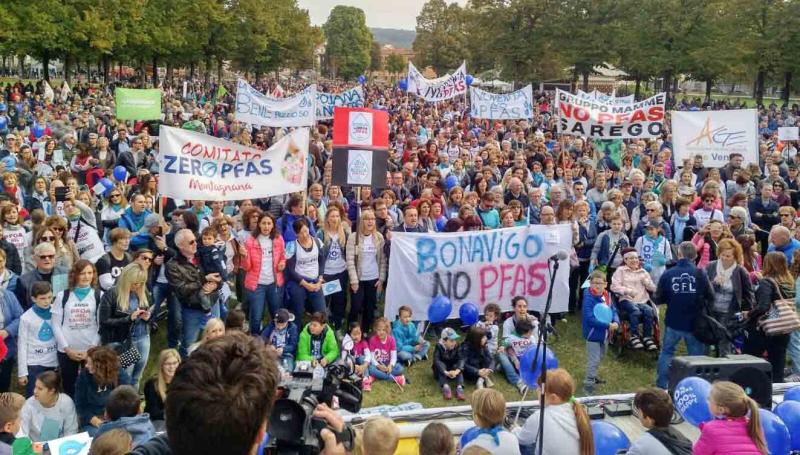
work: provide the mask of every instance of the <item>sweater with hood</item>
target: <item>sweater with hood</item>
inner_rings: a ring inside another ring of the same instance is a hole
[[[631,448],[627,451],[627,455],[690,455],[692,452],[692,442],[672,427],[664,428],[652,429],[644,433],[632,443]],[[657,434],[661,439],[660,441],[654,434]],[[663,439],[667,444],[662,443]]]
[[[576,419],[572,404],[568,402],[557,405],[547,405],[544,420],[544,437],[542,455],[576,454],[580,453],[580,442]],[[538,438],[540,413],[538,409],[527,419],[522,427],[515,429],[514,433],[520,444],[526,446],[535,444]],[[547,437],[547,435],[558,435],[558,437]]]
[[[121,429],[126,431],[132,436],[133,442],[133,446],[136,447],[152,439],[155,435],[155,429],[147,412],[129,417],[122,417],[113,421],[105,422],[98,428],[95,439],[105,433],[114,429]]]

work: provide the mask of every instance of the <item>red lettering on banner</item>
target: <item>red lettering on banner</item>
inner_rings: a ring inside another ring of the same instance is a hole
[[[562,117],[571,118],[572,116],[572,111],[573,107],[571,104],[563,102],[559,102],[559,109],[562,113]]]
[[[646,121],[646,116],[643,110],[636,110],[631,117],[630,121],[631,123],[635,122],[639,122]]]
[[[601,123],[605,123],[614,119],[614,115],[609,113],[604,113],[602,112],[598,114],[597,118],[597,122],[603,124]]]
[[[578,107],[574,107],[574,116],[575,120],[580,121],[585,121],[589,120],[590,116],[590,111],[587,110],[583,108]]]
[[[653,121],[659,121],[664,119],[664,110],[662,106],[654,106],[649,109],[649,111],[648,120]]]
[[[484,265],[479,271],[480,301],[481,305],[487,303],[489,291],[494,289],[492,295],[494,299],[501,299],[507,295],[511,296],[516,295],[540,296],[547,291],[547,280],[543,271],[547,269],[547,264],[543,262],[538,262],[527,266],[520,264]]]

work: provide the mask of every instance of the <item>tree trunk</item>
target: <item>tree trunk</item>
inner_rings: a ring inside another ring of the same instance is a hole
[[[190,64],[190,70],[189,79],[193,81],[195,76],[196,63],[193,60]]]
[[[103,68],[102,70],[103,80],[104,84],[108,84],[109,80],[109,75],[111,68],[111,60],[110,56],[106,55],[105,54],[102,58],[102,64]]]
[[[792,74],[791,70],[784,73],[784,85],[782,97],[784,101],[784,104],[788,106],[789,104],[791,90]]]
[[[146,86],[146,66],[144,58],[141,58],[139,62],[140,70],[140,88],[145,88]]]
[[[64,74],[64,78],[68,83],[71,82],[71,76],[72,58],[68,55],[67,55],[64,60],[64,64],[63,68]]]
[[[640,98],[641,80],[640,74],[639,76],[638,73],[635,79],[635,90],[634,97],[637,102]]]
[[[573,70],[571,80],[571,86],[570,88],[572,93],[576,93],[577,92],[579,76],[577,70]]]
[[[121,61],[119,61],[118,64],[118,73],[117,78],[121,80],[123,76],[122,77],[123,66]]]
[[[204,79],[204,84],[207,88],[210,84],[211,72],[212,56],[209,52],[209,54],[206,54],[205,64]]]
[[[755,86],[755,97],[757,105],[763,105],[764,89],[766,72],[762,69],[760,69],[757,74]]]
[[[705,94],[706,100],[710,102],[711,100],[711,96],[713,81],[711,78],[707,78],[705,82]]]
[[[165,77],[167,81],[168,85],[172,86],[173,80],[173,66],[170,60],[171,59],[167,59],[166,68],[166,73]]]
[[[223,63],[222,59],[218,59],[217,62],[217,75],[218,83],[221,84],[223,79]]]
[[[667,104],[669,104],[671,99],[670,97],[671,91],[671,86],[672,74],[671,70],[666,70],[663,76],[663,81],[662,85],[663,87],[663,91],[665,92]]]
[[[154,55],[152,60],[153,70],[153,74],[152,78],[153,88],[158,87],[159,78],[158,73],[158,63],[157,56]]]
[[[583,91],[588,92],[589,88],[589,72],[587,71],[582,73],[582,83]]]
[[[48,81],[49,83],[49,64],[50,58],[49,51],[45,51],[43,54],[42,58],[43,72],[43,79]]]
[[[673,77],[672,84],[672,92],[674,95],[674,97],[677,101],[678,89],[678,77],[677,75]]]

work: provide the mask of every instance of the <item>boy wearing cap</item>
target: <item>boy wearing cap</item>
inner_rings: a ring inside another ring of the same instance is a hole
[[[630,324],[630,346],[635,349],[645,348],[649,351],[657,351],[657,345],[652,338],[653,326],[655,315],[653,308],[648,304],[650,297],[648,292],[654,292],[656,287],[650,275],[642,268],[638,252],[631,248],[626,248],[623,252],[624,264],[616,270],[612,278],[611,291],[618,295],[618,307]],[[644,338],[640,338],[639,322],[643,323]]]
[[[458,341],[460,337],[453,329],[448,327],[442,330],[440,339],[435,348],[432,367],[434,376],[437,382],[440,386],[445,400],[452,400],[452,392],[448,382],[455,379],[456,385],[456,393],[457,399],[461,401],[465,400],[463,385],[463,371],[465,360],[462,356],[461,352],[458,348]]]
[[[641,259],[641,265],[650,275],[653,282],[657,282],[660,277],[666,269],[666,263],[673,258],[669,240],[662,234],[661,223],[654,220],[648,222],[645,227],[645,234],[637,239],[635,244],[635,248]]]
[[[272,320],[266,327],[261,334],[261,336],[267,345],[271,345],[276,349],[282,365],[285,370],[289,372],[293,371],[299,333],[297,326],[294,322],[294,315],[290,313],[287,309],[281,308],[274,316]]]

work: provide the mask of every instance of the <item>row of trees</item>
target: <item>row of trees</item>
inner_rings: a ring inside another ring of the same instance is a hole
[[[106,79],[114,64],[131,65],[141,69],[143,79],[145,65],[166,66],[168,79],[176,67],[188,68],[193,75],[197,67],[204,66],[207,81],[213,71],[222,73],[223,62],[230,62],[234,69],[259,74],[282,68],[312,68],[315,48],[325,40],[320,28],[311,26],[307,11],[300,9],[294,0],[5,0],[0,5],[0,55],[31,56],[42,62],[45,79],[49,77],[49,62],[56,59],[63,61],[67,78],[76,64],[85,68],[97,65]],[[153,84],[158,84],[158,71],[153,71]]]
[[[674,90],[681,75],[705,82],[708,97],[713,83],[725,79],[754,81],[756,99],[761,102],[766,84],[784,85],[783,96],[788,101],[794,76],[800,69],[800,0],[469,0],[465,8],[446,0],[429,0],[418,17],[414,47],[417,64],[431,66],[440,73],[457,67],[466,58],[473,73],[499,68],[505,78],[520,81],[544,81],[562,78],[567,73],[574,82],[582,81],[585,86],[595,67],[611,64],[625,71],[636,83],[637,97],[642,82],[657,79],[665,81],[664,90]]]

